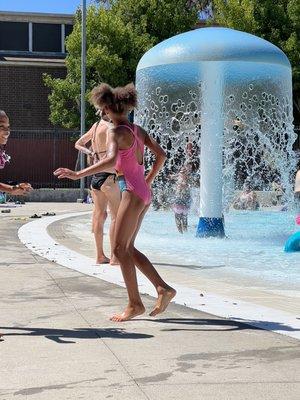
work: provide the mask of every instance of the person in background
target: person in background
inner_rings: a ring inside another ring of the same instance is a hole
[[[250,210],[255,211],[253,210],[258,210],[260,206],[255,191],[252,190],[250,182],[246,181],[243,186],[243,190],[236,200],[235,200],[233,204],[233,208],[237,210]]]
[[[175,214],[175,220],[178,231],[182,234],[187,231],[188,227],[188,215],[191,205],[192,201],[191,194],[191,189],[189,181],[189,170],[188,166],[183,166],[180,170],[176,180],[175,194],[175,198],[173,206],[173,210]]]
[[[91,181],[91,194],[94,205],[92,219],[92,230],[96,245],[96,264],[106,264],[117,265],[119,263],[112,251],[114,238],[115,223],[118,209],[120,202],[120,193],[119,188],[116,182],[116,176],[114,168],[109,167],[104,171],[100,172],[93,175]],[[88,165],[93,165],[106,158],[107,144],[107,138],[108,130],[113,127],[106,115],[102,113],[102,118],[92,126],[88,132],[81,137],[75,144],[75,148],[88,156]],[[107,206],[109,207],[111,219],[110,231],[111,259],[105,256],[103,246],[104,224],[107,217]]]
[[[0,110],[0,170],[4,168],[6,164],[10,161],[10,157],[6,154],[5,149],[8,139],[10,135],[10,122],[8,117],[4,110]],[[16,196],[23,196],[30,192],[33,189],[29,183],[22,183],[15,185],[10,185],[0,182],[0,191],[6,193]],[[2,336],[0,332],[0,341]]]
[[[280,180],[274,180],[272,183],[272,190],[274,194],[274,196],[272,200],[272,204],[274,205],[278,205],[282,203],[281,202],[284,192],[282,186],[279,181]]]
[[[10,162],[10,157],[6,154],[5,149],[8,139],[10,135],[10,122],[8,117],[4,110],[0,110],[0,170],[4,168],[6,164]],[[20,183],[16,185],[10,185],[0,182],[0,191],[6,193],[17,196],[21,196],[25,195],[33,189],[29,183]]]

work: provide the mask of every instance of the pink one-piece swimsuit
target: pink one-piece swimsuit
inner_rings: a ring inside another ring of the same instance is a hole
[[[139,149],[144,156],[144,143],[141,139],[138,134],[138,126],[133,125],[133,129],[128,125],[119,125],[119,127],[126,127],[132,132],[134,141],[130,148],[126,149],[119,149],[116,162],[115,169],[123,174],[126,184],[126,190],[132,192],[142,199],[145,205],[149,205],[151,201],[151,191],[149,186],[145,180],[145,172],[144,163],[139,164],[137,157],[137,149]]]

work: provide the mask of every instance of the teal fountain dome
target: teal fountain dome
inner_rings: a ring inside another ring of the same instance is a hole
[[[251,34],[227,28],[215,27],[204,28],[198,29],[177,35],[160,43],[148,51],[141,59],[137,67],[137,71],[146,68],[158,65],[194,61],[202,62],[205,61],[235,61],[240,60],[247,61],[272,63],[290,67],[290,63],[285,53],[276,46],[265,40]]]
[[[154,188],[155,199],[159,202],[167,202],[171,207],[172,199],[176,193],[176,179],[172,181],[172,177],[189,172],[189,181],[199,205],[199,224],[197,230],[197,237],[225,237],[223,214],[230,206],[236,193],[247,181],[255,189],[263,192],[269,190],[272,182],[280,182],[286,200],[292,197],[292,176],[295,165],[293,146],[295,135],[293,127],[292,80],[290,62],[284,53],[274,45],[263,39],[247,33],[220,27],[210,27],[198,29],[175,36],[156,45],[143,56],[138,64],[136,80],[139,97],[139,105],[135,118],[138,123],[146,128],[161,143],[168,155],[167,163]]]

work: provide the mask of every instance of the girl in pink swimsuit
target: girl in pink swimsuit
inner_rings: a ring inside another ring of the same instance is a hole
[[[144,150],[144,142],[139,135],[139,128],[134,124],[132,128],[128,123],[127,125],[119,125],[117,129],[124,128],[128,130],[132,133],[133,144],[127,149],[119,149],[115,168],[118,174],[118,180],[121,193],[125,191],[132,192],[143,201],[146,206],[150,204],[151,200],[151,190],[145,179],[145,172],[143,160]],[[137,159],[139,153],[142,162],[140,164]]]
[[[101,84],[92,91],[91,99],[93,104],[103,110],[112,121],[114,128],[109,131],[106,158],[94,165],[77,172],[64,168],[58,168],[54,173],[59,179],[66,178],[76,180],[103,171],[112,166],[116,167],[121,194],[121,201],[116,219],[114,248],[113,252],[119,260],[129,299],[128,304],[123,313],[114,315],[111,319],[118,322],[129,320],[144,313],[145,309],[138,290],[135,266],[149,279],[156,289],[158,298],[154,308],[149,315],[154,316],[164,311],[177,292],[165,283],[146,256],[136,249],[134,243],[144,216],[149,207],[151,200],[151,185],[164,163],[166,157],[163,150],[156,141],[152,138],[140,127],[129,122],[127,117],[130,111],[135,108],[137,100],[137,94],[133,84],[114,89],[106,84]],[[155,156],[155,161],[149,173],[144,177],[144,148],[145,144]]]

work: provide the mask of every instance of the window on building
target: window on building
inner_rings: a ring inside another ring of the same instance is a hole
[[[37,23],[33,23],[33,52],[61,52],[61,24],[51,24]]]
[[[73,29],[73,25],[67,24],[65,26],[65,37],[67,38],[72,31]]]
[[[0,50],[13,51],[29,51],[29,39],[28,41],[29,30],[28,23],[24,22],[6,22],[2,21],[4,22],[0,22]]]

